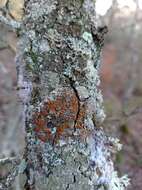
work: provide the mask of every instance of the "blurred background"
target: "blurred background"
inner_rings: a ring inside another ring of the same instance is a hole
[[[142,190],[142,113],[142,35],[142,0],[97,0],[96,5],[98,25],[107,25],[109,30],[105,40],[105,43],[102,54],[101,79],[102,84],[101,85],[102,92],[104,96],[104,106],[106,111],[107,117],[104,123],[104,129],[113,136],[120,138],[123,144],[123,148],[121,152],[117,153],[115,164],[120,174],[127,173],[131,179],[131,186],[127,189],[132,190],[137,189]],[[6,156],[13,156],[22,153],[24,145],[24,132],[22,118],[21,103],[17,95],[16,86],[16,69],[14,61],[16,52],[16,43],[18,39],[14,33],[9,31],[6,27],[0,24],[0,154]],[[20,190],[19,186],[18,177],[14,190]],[[1,175],[4,175],[5,170],[1,169]]]

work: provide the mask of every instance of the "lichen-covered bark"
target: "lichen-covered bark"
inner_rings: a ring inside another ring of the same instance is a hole
[[[120,148],[120,146],[117,140],[107,137],[102,130],[101,125],[105,117],[102,102],[102,95],[98,88],[100,81],[99,77],[100,53],[103,41],[103,36],[105,27],[96,29],[95,16],[95,6],[93,0],[25,0],[25,15],[21,24],[21,28],[18,32],[21,38],[16,59],[18,74],[18,83],[19,93],[24,105],[25,129],[26,143],[25,152],[23,158],[27,162],[25,172],[27,176],[27,181],[25,185],[25,189],[72,190],[92,190],[96,189],[123,190],[127,184],[127,179],[123,178],[118,178],[117,174],[114,170],[111,158],[111,153]]]

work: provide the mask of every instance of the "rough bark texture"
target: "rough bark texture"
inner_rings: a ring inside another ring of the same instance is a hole
[[[100,63],[100,53],[103,41],[103,35],[106,28],[97,28],[95,21],[95,6],[93,0],[25,0],[25,15],[23,19],[19,33],[21,38],[16,59],[18,74],[18,86],[20,96],[24,104],[24,108],[26,145],[23,160],[25,160],[26,166],[25,172],[27,177],[27,181],[25,185],[25,189],[72,190],[95,190],[93,189],[123,190],[127,186],[128,182],[126,177],[118,178],[117,174],[114,170],[111,155],[115,150],[120,148],[119,142],[115,139],[106,136],[101,128],[101,124],[105,117],[102,105],[102,96],[98,87],[100,80],[98,75]]]

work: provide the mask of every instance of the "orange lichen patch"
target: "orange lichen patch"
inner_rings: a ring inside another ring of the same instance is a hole
[[[86,109],[85,105],[81,106],[80,109],[79,114],[77,119],[76,126],[74,127],[82,129],[84,126],[84,121],[83,123],[86,113]]]
[[[74,129],[74,127],[79,129],[83,128],[83,122],[85,115],[85,111],[83,107],[81,109],[79,106],[78,99],[75,94],[74,91],[68,88],[65,88],[60,94],[56,96],[55,100],[51,100],[49,99],[45,102],[44,102],[40,112],[37,112],[33,114],[33,118],[34,130],[38,138],[44,142],[49,141],[55,142],[62,137],[66,137],[69,136]]]

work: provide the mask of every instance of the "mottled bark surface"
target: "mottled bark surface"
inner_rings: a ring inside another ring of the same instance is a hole
[[[102,130],[101,125],[105,117],[102,105],[102,96],[98,87],[100,80],[98,75],[100,63],[100,52],[103,41],[104,28],[100,28],[96,29],[95,18],[95,6],[93,0],[30,0],[25,2],[25,15],[23,19],[19,33],[21,37],[17,54],[18,86],[20,96],[24,104],[25,129],[26,143],[25,152],[23,158],[26,162],[26,167],[25,172],[27,179],[24,189],[72,190],[92,190],[96,189],[123,190],[127,183],[126,177],[118,179],[116,171],[114,171],[113,164],[111,160],[111,154],[115,149],[119,149],[119,143],[114,139],[107,137]]]

